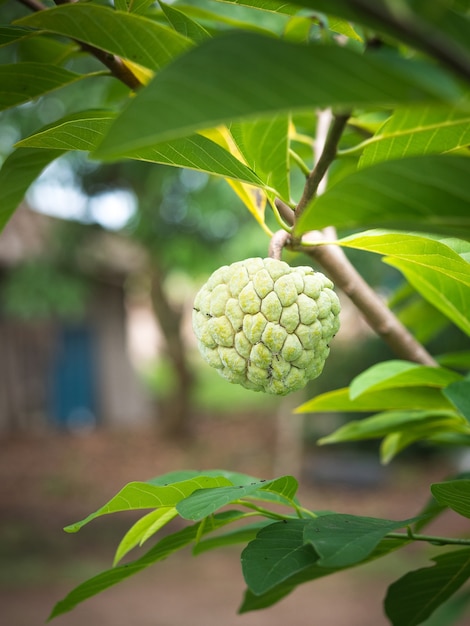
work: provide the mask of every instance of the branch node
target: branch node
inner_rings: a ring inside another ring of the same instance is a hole
[[[269,257],[277,260],[281,260],[282,252],[283,248],[287,246],[290,242],[290,235],[287,231],[283,230],[277,230],[273,235],[270,241],[268,255]]]

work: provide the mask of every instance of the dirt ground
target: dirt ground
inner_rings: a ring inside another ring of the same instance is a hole
[[[183,445],[164,443],[153,432],[115,433],[100,431],[84,435],[54,434],[9,438],[0,441],[0,625],[5,626],[38,626],[44,623],[54,604],[77,584],[110,565],[119,539],[136,518],[134,514],[121,514],[98,519],[74,536],[61,531],[64,525],[82,518],[100,506],[130,480],[142,480],[176,469],[202,469],[222,467],[266,478],[271,477],[276,466],[276,427],[274,422],[261,419],[232,419],[199,419],[193,442]],[[239,564],[240,549],[230,548],[193,557],[189,551],[178,553],[82,604],[72,612],[56,619],[57,626],[283,626],[386,626],[389,622],[382,614],[382,602],[387,586],[408,570],[425,564],[430,553],[414,549],[388,556],[386,560],[307,584],[270,609],[242,615],[236,614],[245,588]],[[384,471],[375,460],[364,468],[372,480],[364,480],[364,474],[353,481],[345,466],[344,480],[337,476],[328,479],[328,467],[341,468],[346,462],[331,449],[309,453],[305,460],[300,492],[301,503],[311,508],[403,519],[418,512],[427,499],[430,481],[444,479],[450,469],[444,461],[399,462]],[[452,514],[438,523],[459,532],[461,520]]]

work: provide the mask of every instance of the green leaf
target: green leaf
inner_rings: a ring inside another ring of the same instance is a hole
[[[397,109],[374,136],[362,144],[366,146],[359,161],[359,167],[367,167],[379,162],[411,156],[433,153],[437,154],[465,147],[470,144],[470,115],[467,111],[455,108],[433,107]]]
[[[159,73],[146,88],[141,90],[117,120],[96,154],[98,158],[114,159],[125,153],[162,141],[243,118],[251,118],[327,106],[346,106],[409,102],[411,97],[416,101],[433,101],[458,97],[458,89],[436,68],[398,59],[391,61],[380,55],[363,56],[338,46],[300,45],[250,33],[233,32],[207,41],[176,60]]]
[[[456,381],[460,381],[462,376],[452,371],[442,368],[418,365],[407,361],[397,360],[393,360],[376,364],[363,372],[354,378],[350,386],[350,396],[352,400],[366,392],[374,390],[421,386],[426,386],[440,388],[445,387]]]
[[[298,233],[321,229],[331,225],[341,229],[360,228],[384,228],[408,230],[435,231],[454,234],[458,237],[470,235],[470,213],[468,209],[470,201],[470,189],[468,183],[470,175],[470,159],[460,156],[432,155],[379,163],[369,168],[360,170],[342,179],[313,202],[307,209],[299,221]]]
[[[17,20],[16,24],[42,29],[81,41],[153,70],[158,70],[192,46],[190,40],[170,29],[142,16],[126,12],[115,11],[108,7],[78,3],[74,3],[38,12]]]
[[[263,186],[262,182],[254,172],[224,149],[214,142],[199,134],[156,145],[128,156],[133,159],[192,169],[207,172],[214,175],[243,181],[256,186]],[[32,147],[53,149],[82,150],[90,151],[94,149],[109,128],[115,116],[110,111],[83,111],[65,117],[43,128],[17,143],[17,147]]]
[[[344,514],[324,515],[308,522],[304,528],[304,541],[310,543],[319,557],[317,562],[318,566],[328,568],[342,568],[351,566],[365,560],[388,533],[412,523],[414,520],[397,521]]]
[[[92,75],[83,75],[75,73],[54,65],[30,62],[0,65],[0,111],[32,100],[52,91]]]
[[[249,543],[243,552],[241,557],[243,574],[248,587],[254,593],[258,595],[266,592],[294,575],[311,566],[319,558],[311,546],[303,544],[303,532],[307,520],[289,520],[284,522],[273,523],[261,530],[253,541]]]
[[[430,238],[410,234],[385,232],[372,230],[340,240],[339,245],[355,248],[386,255],[384,262],[400,270],[411,284],[421,295],[465,332],[470,335],[470,300],[469,296],[470,278],[470,264],[446,244]]]
[[[0,47],[8,45],[17,41],[24,38],[29,37],[34,34],[30,29],[12,26],[2,26],[0,29]]]
[[[470,575],[470,549],[464,549],[449,552],[434,558],[435,566],[423,568],[408,573],[390,586],[384,604],[385,611],[394,626],[415,626],[421,623],[432,614],[434,610],[453,595],[466,581]]]
[[[120,511],[162,507],[173,507],[181,500],[187,497],[195,490],[226,485],[231,485],[230,481],[222,477],[212,477],[201,475],[197,477],[162,486],[154,484],[150,481],[144,482],[131,482],[122,489],[105,505],[82,520],[66,527],[65,531],[73,533],[78,531],[87,523],[100,516]]]
[[[113,565],[115,565],[130,551],[138,545],[142,545],[148,538],[154,534],[161,528],[178,515],[175,507],[163,507],[150,512],[135,523],[124,536],[117,549],[114,560]]]
[[[243,498],[263,499],[267,497],[268,501],[273,502],[271,494],[275,495],[275,501],[282,504],[292,505],[298,485],[297,481],[292,476],[284,476],[279,478],[267,481],[259,481],[246,485],[204,489],[196,491],[177,504],[178,513],[185,519],[196,521],[208,516],[220,508]]]
[[[295,413],[342,411],[348,412],[353,411],[361,412],[395,410],[430,410],[437,411],[442,410],[447,411],[453,408],[449,401],[444,397],[440,390],[432,388],[420,387],[392,390],[382,390],[365,393],[355,400],[349,398],[349,387],[321,394],[303,404],[295,409]]]
[[[470,369],[470,351],[460,351],[458,352],[446,353],[437,357],[437,360],[442,366],[465,370],[466,369]]]
[[[145,13],[148,8],[153,4],[154,4],[155,0],[115,0],[115,6],[117,10],[122,11],[127,11],[138,14]]]
[[[165,16],[176,31],[191,40],[197,43],[200,43],[211,37],[210,33],[202,26],[197,22],[193,20],[184,13],[176,8],[159,1],[159,3]]]
[[[470,422],[470,380],[468,377],[467,379],[453,383],[444,390],[444,394],[462,415]]]
[[[417,426],[422,433],[422,429],[432,428],[436,425],[453,424],[460,430],[466,426],[466,421],[453,411],[389,411],[359,420],[350,421],[331,434],[318,440],[319,445],[381,438],[391,433],[404,430],[409,431]]]
[[[333,574],[347,568],[330,568],[320,567],[316,562],[309,567],[303,569],[277,585],[260,594],[255,594],[252,590],[248,589],[245,595],[243,603],[240,609],[240,613],[244,613],[253,610],[257,610],[271,606],[293,591],[299,585],[308,582]],[[386,555],[408,543],[408,539],[387,539],[379,543],[379,544],[368,558],[367,562],[386,556]]]
[[[76,605],[135,574],[156,562],[163,560],[173,553],[183,548],[195,540],[202,533],[203,535],[240,519],[243,515],[236,511],[227,511],[214,516],[211,522],[211,526],[206,525],[200,528],[200,523],[187,527],[162,539],[144,555],[135,561],[107,570],[95,576],[76,587],[61,601],[56,604],[49,618],[49,620],[73,609]]]
[[[251,122],[241,122],[231,125],[230,130],[237,144],[248,164],[267,185],[277,191],[279,196],[286,201],[290,201],[289,176],[289,145],[288,138],[289,118],[285,115],[279,115],[268,119],[258,120]]]
[[[464,517],[470,518],[470,479],[461,479],[459,480],[455,480],[432,484],[431,487],[431,492],[439,504],[447,506]]]
[[[63,154],[63,151],[53,150],[19,149],[11,153],[4,162],[0,170],[0,187],[2,195],[2,200],[0,204],[0,233],[17,207],[20,203],[29,187],[40,174],[47,165]]]

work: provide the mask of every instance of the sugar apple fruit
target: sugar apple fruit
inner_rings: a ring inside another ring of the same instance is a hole
[[[340,304],[332,283],[327,277],[307,266],[291,267],[285,262],[269,258],[250,258],[216,270],[196,295],[193,312],[193,325],[202,357],[226,379],[250,389],[280,395],[284,395],[304,387],[308,381],[320,375],[329,352],[329,343],[339,329]]]

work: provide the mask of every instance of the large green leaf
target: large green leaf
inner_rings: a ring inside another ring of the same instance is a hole
[[[0,65],[0,111],[27,102],[52,91],[92,75],[86,75],[78,74],[57,66],[43,63],[23,62],[14,64]]]
[[[470,479],[462,479],[460,480],[455,480],[438,483],[431,485],[431,491],[435,499],[442,505],[447,506],[461,515],[470,519]]]
[[[304,541],[311,544],[319,557],[317,562],[318,566],[328,568],[338,568],[349,567],[367,559],[380,542],[388,533],[414,522],[416,520],[395,521],[377,518],[356,516],[347,514],[332,514],[319,517],[308,522],[304,528]]]
[[[156,485],[149,482],[131,482],[124,487],[107,503],[102,507],[82,520],[66,527],[66,532],[76,532],[92,520],[100,516],[120,511],[162,507],[172,507],[198,489],[231,485],[230,481],[223,477],[212,477],[201,475],[201,476],[165,485]]]
[[[341,180],[314,201],[307,209],[299,221],[298,228],[299,233],[320,229],[333,225],[339,228],[396,228],[407,230],[435,231],[453,234],[460,237],[470,235],[470,213],[468,209],[470,201],[470,189],[468,183],[470,175],[470,159],[460,156],[432,155],[379,163],[369,168],[357,171]]]
[[[427,386],[441,388],[445,387],[453,382],[461,380],[462,376],[455,372],[442,368],[418,365],[419,364],[398,360],[393,360],[379,363],[369,368],[354,378],[350,386],[350,395],[351,399],[355,399],[365,392],[375,390],[419,386]]]
[[[137,521],[124,536],[120,542],[115,555],[113,565],[115,565],[130,551],[138,545],[142,545],[146,541],[161,528],[178,515],[175,507],[162,507],[152,511]]]
[[[256,594],[249,588],[246,592],[242,606],[240,608],[240,613],[266,608],[276,603],[294,590],[297,586],[335,573],[346,568],[328,568],[320,566],[314,562],[311,566],[301,570],[290,577],[264,592]],[[366,560],[371,561],[385,556],[389,553],[405,545],[409,541],[406,539],[386,539],[377,546]]]
[[[433,558],[436,565],[409,572],[390,586],[384,603],[385,611],[394,626],[415,626],[421,623],[433,613],[435,609],[452,596],[470,577],[470,549],[463,549],[449,552]]]
[[[290,476],[284,476],[279,478],[267,481],[262,480],[249,484],[199,490],[179,502],[176,507],[179,514],[185,519],[196,521],[208,516],[220,508],[243,498],[252,498],[262,500],[266,497],[269,501],[273,501],[271,494],[276,495],[275,502],[292,505],[298,486],[297,480]]]
[[[340,240],[338,244],[386,255],[384,261],[400,270],[411,284],[421,295],[465,332],[470,335],[470,264],[450,247],[444,243],[430,238],[410,234],[375,231],[368,231]]]
[[[196,134],[189,137],[178,139],[143,149],[129,157],[134,159],[199,170],[215,175],[238,180],[257,186],[263,186],[262,182],[254,172],[231,154],[216,143],[201,135]],[[111,111],[83,111],[65,117],[38,131],[18,143],[17,147],[30,147],[67,150],[83,150],[90,151],[94,149],[109,128],[115,116]]]
[[[42,29],[81,41],[153,70],[158,70],[193,45],[190,40],[171,29],[137,14],[112,10],[111,8],[87,3],[74,3],[34,13],[17,21],[16,24]]]
[[[266,117],[294,109],[311,110],[315,107],[402,103],[412,101],[438,101],[458,98],[459,91],[452,82],[435,68],[407,60],[391,59],[379,55],[363,56],[337,46],[299,45],[254,34],[236,32],[212,39],[189,51],[159,73],[146,88],[141,90],[117,120],[96,154],[101,158],[112,159],[156,142],[186,135],[199,129],[208,128],[242,118]]]
[[[422,410],[445,411],[454,409],[452,405],[443,395],[439,389],[423,387],[373,391],[364,394],[353,400],[349,397],[349,387],[321,394],[303,404],[295,409],[296,413],[341,411],[350,412],[362,412],[396,410]]]
[[[0,186],[2,198],[0,205],[0,232],[8,221],[15,210],[23,198],[27,190],[32,183],[40,174],[48,164],[63,154],[63,151],[53,150],[19,149],[11,153],[4,162],[0,170]]]
[[[243,515],[236,511],[227,511],[213,516],[210,527],[201,523],[194,524],[162,539],[144,555],[135,561],[107,570],[95,576],[76,587],[62,600],[55,605],[49,619],[70,611],[78,604],[146,568],[156,562],[163,560],[173,553],[191,543],[200,536],[243,518]]]
[[[8,45],[26,37],[30,37],[33,33],[30,29],[12,26],[0,26],[0,47]]]
[[[242,569],[245,580],[250,590],[257,595],[262,594],[280,584],[299,572],[308,568],[317,561],[318,557],[312,546],[303,542],[303,534],[307,520],[288,520],[284,522],[274,523],[262,529],[254,540],[250,542],[242,553]]]
[[[268,186],[277,190],[279,196],[286,201],[290,201],[289,178],[289,144],[288,137],[289,119],[287,115],[279,115],[272,118],[257,120],[250,122],[241,122],[233,124],[230,130],[238,146],[249,165]]]
[[[423,154],[433,153],[437,154],[465,147],[470,144],[470,115],[468,111],[445,107],[425,107],[421,108],[397,109],[373,137],[362,144],[365,148],[359,162],[359,167],[366,167],[378,162]]]
[[[389,411],[359,420],[350,421],[329,435],[322,438],[317,442],[321,445],[351,441],[357,441],[382,438],[393,432],[402,431],[410,432],[417,428],[424,432],[428,429],[432,430],[436,425],[449,427],[453,426],[460,431],[468,427],[464,418],[451,411],[436,410],[438,411]]]

